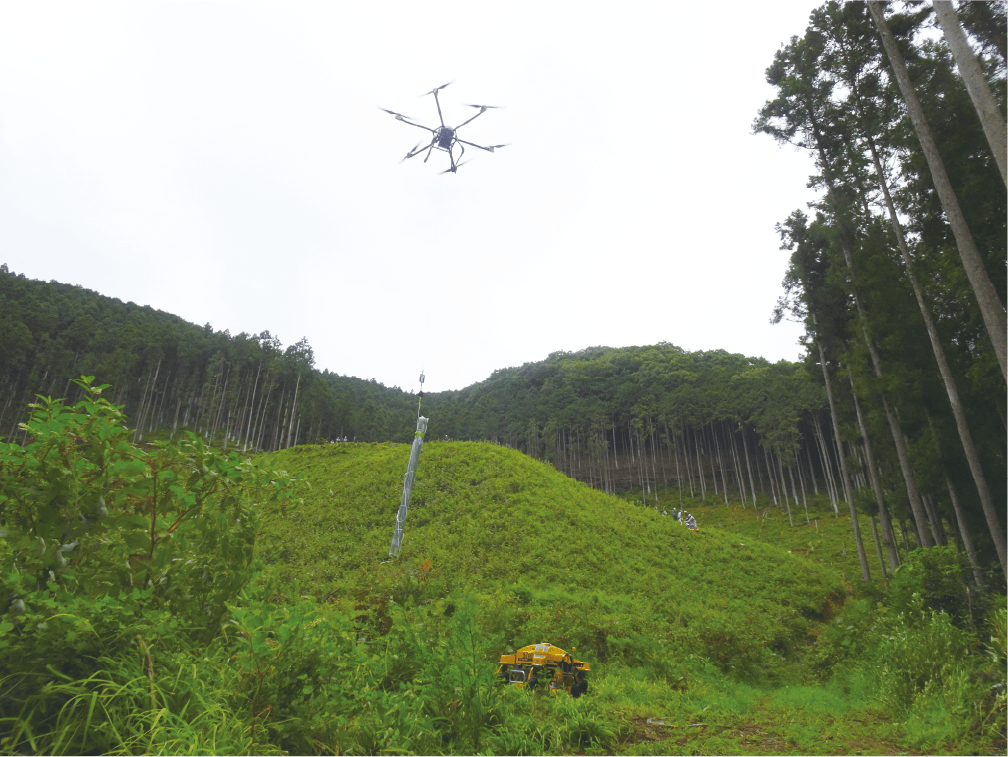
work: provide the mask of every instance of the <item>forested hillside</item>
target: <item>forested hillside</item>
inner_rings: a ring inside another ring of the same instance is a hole
[[[745,505],[764,501],[796,509],[822,487],[836,510],[852,506],[880,521],[872,537],[890,556],[888,571],[900,564],[895,541],[907,535],[924,544],[901,474],[898,449],[886,446],[877,412],[870,405],[862,409],[869,435],[860,435],[850,383],[832,389],[837,425],[832,424],[822,373],[811,352],[806,365],[767,361],[719,351],[690,353],[667,343],[649,347],[591,348],[574,353],[557,352],[543,361],[505,369],[466,389],[424,395],[422,412],[431,417],[430,437],[489,441],[518,449],[610,494],[635,489],[643,503],[666,508],[696,499],[739,497]],[[134,420],[135,440],[192,429],[225,450],[268,451],[319,440],[406,441],[411,437],[418,398],[412,393],[315,368],[312,349],[305,339],[285,349],[271,334],[233,336],[190,324],[177,317],[67,285],[33,281],[0,269],[0,372],[4,404],[0,427],[15,440],[32,394],[75,397],[78,388],[69,381],[79,370],[115,386],[113,398]],[[933,475],[937,452],[928,426],[908,453],[910,465],[920,468],[914,484],[928,502],[928,516],[955,541],[965,529],[979,571],[986,570],[996,557],[980,509],[970,494],[967,468],[952,457],[947,463],[948,482]],[[960,490],[961,527],[948,492]],[[987,456],[1003,467],[996,438]],[[938,424],[948,423],[940,406],[929,412]],[[921,395],[906,394],[893,402],[915,402]],[[902,417],[912,418],[925,406],[916,405]]]
[[[314,368],[314,354],[306,339],[284,348],[279,339],[267,331],[254,335],[214,331],[210,323],[201,328],[169,313],[107,297],[73,285],[35,281],[8,271],[4,264],[0,272],[0,434],[16,438],[17,424],[26,419],[27,404],[36,394],[76,398],[80,392],[70,379],[87,374],[115,387],[113,400],[123,406],[137,429],[137,441],[153,433],[176,434],[181,428],[193,429],[220,445],[247,450],[285,448],[303,440],[346,436],[363,440],[410,439],[410,416],[416,402],[399,389]]]
[[[724,496],[729,487],[752,499],[758,486],[776,499],[787,485],[781,476],[824,477],[837,450],[823,425],[825,398],[801,366],[731,355],[722,351],[689,353],[667,343],[652,347],[592,348],[576,353],[555,353],[544,361],[496,371],[490,378],[465,389],[425,395],[422,410],[431,417],[430,434],[442,438],[494,441],[551,462],[559,469],[608,492],[639,486],[649,494],[672,481],[692,494]],[[234,336],[184,322],[181,318],[67,285],[32,281],[0,269],[0,372],[4,402],[0,426],[13,439],[34,395],[77,397],[71,378],[85,373],[115,387],[113,398],[135,421],[137,442],[153,433],[176,435],[181,428],[192,429],[220,447],[272,451],[302,442],[345,438],[361,441],[409,440],[418,397],[399,389],[315,369],[312,349],[305,339],[285,349],[270,333]]]

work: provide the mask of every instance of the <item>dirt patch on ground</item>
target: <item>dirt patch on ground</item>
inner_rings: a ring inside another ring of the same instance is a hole
[[[632,735],[621,744],[620,750],[643,748],[646,753],[685,754],[747,754],[758,755],[791,754],[801,748],[795,740],[789,737],[780,724],[754,721],[732,724],[712,724],[699,722],[691,724],[677,724],[666,718],[641,716],[624,721],[629,726]],[[860,727],[878,725],[880,716],[869,715],[851,722],[853,733],[830,735],[825,734],[812,753],[827,755],[921,755],[919,751],[908,750],[898,742],[865,734]]]

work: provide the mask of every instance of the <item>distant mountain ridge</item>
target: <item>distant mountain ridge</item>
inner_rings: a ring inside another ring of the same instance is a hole
[[[489,378],[461,390],[427,394],[422,407],[431,420],[428,437],[493,441],[548,461],[569,475],[608,491],[638,487],[649,493],[677,467],[674,480],[702,496],[728,488],[754,491],[753,465],[761,488],[780,486],[774,467],[804,464],[810,476],[825,475],[825,458],[797,452],[821,421],[824,396],[800,365],[714,351],[690,353],[667,343],[644,347],[592,347],[576,352],[555,352],[545,360],[495,371]],[[362,441],[409,441],[415,429],[416,395],[315,367],[313,350],[305,338],[286,348],[270,333],[236,335],[198,326],[169,313],[107,297],[78,286],[29,279],[1,267],[0,278],[0,435],[15,439],[33,395],[77,397],[70,379],[84,374],[109,385],[113,401],[124,406],[137,438],[191,429],[217,445],[246,452],[279,450],[301,442],[346,439]]]

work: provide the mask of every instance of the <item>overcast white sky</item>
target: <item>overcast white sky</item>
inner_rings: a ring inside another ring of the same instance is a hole
[[[0,3],[0,261],[31,278],[72,283],[233,333],[271,330],[286,346],[307,335],[318,367],[415,390],[420,369],[426,369],[428,391],[463,388],[500,368],[545,358],[552,351],[670,342],[690,350],[721,349],[774,360],[798,358],[798,325],[767,323],[787,264],[773,225],[813,198],[805,183],[814,166],[808,156],[749,133],[756,111],[773,94],[763,75],[779,45],[805,30],[812,3],[512,3],[242,2]],[[424,134],[377,110],[380,105],[436,126],[435,101],[417,95],[452,80],[441,96],[447,124],[459,123],[473,114],[463,103],[502,104],[459,132],[467,141],[511,145],[492,154],[469,150],[473,160],[455,175],[438,175],[449,163],[445,153],[398,162]]]

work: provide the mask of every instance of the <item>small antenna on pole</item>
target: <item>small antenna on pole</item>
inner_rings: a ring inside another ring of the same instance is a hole
[[[419,396],[418,403],[418,419],[420,416],[420,410],[422,402],[423,394],[423,386],[425,379],[423,368],[419,378],[420,386]]]

